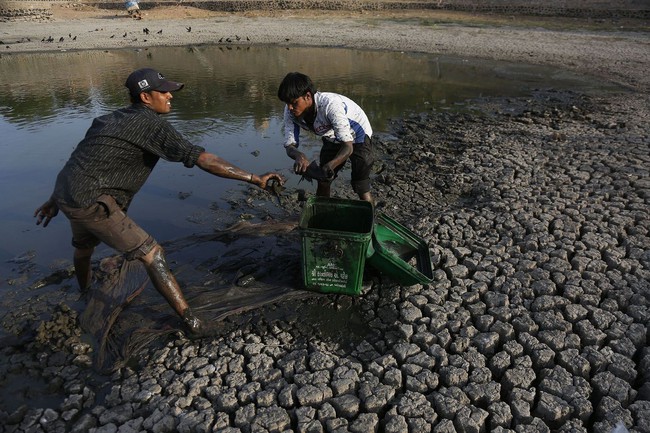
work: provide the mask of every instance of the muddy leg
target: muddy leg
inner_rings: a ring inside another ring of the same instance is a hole
[[[90,248],[86,249],[76,248],[74,251],[73,260],[76,276],[80,290],[83,294],[88,291],[91,285],[92,275],[91,258],[95,248]]]
[[[183,320],[192,334],[201,334],[203,326],[201,322],[192,312],[180,288],[176,279],[168,267],[161,245],[156,245],[151,251],[140,259],[143,263],[150,278],[154,286],[157,290],[167,301],[170,305]]]
[[[189,306],[174,276],[169,269],[162,248],[157,244],[151,251],[140,259],[143,263],[150,278],[154,286],[157,290],[167,301],[181,318]]]

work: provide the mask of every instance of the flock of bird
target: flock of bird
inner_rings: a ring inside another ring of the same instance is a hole
[[[42,42],[46,42],[51,43],[55,41],[55,40],[50,34],[50,36],[46,38],[45,37],[40,41]],[[75,41],[77,38],[76,34],[73,38],[72,34],[69,33],[68,36],[69,39],[73,41]],[[60,43],[65,41],[65,37],[60,37],[58,40],[59,44]]]
[[[218,43],[232,43],[233,41],[232,37],[221,37],[218,41]],[[49,37],[43,37],[41,42],[52,43],[57,40],[50,35]],[[151,35],[151,30],[146,27],[142,29],[142,33],[146,35]],[[77,36],[68,35],[69,40],[75,41],[77,38]],[[241,41],[242,37],[238,35],[234,35],[235,41]],[[66,38],[61,36],[58,40],[59,43],[65,42]],[[191,32],[193,27],[189,26],[185,28],[187,32]],[[158,30],[154,33],[159,35],[163,33],[163,29]],[[128,36],[128,32],[124,32],[121,38],[125,38]],[[116,34],[112,34],[108,39],[112,39],[116,37]],[[244,38],[246,41],[250,41],[250,38],[248,36]],[[133,41],[137,41],[137,37],[131,40]],[[95,31],[99,31],[101,29],[95,29]],[[28,37],[26,41],[31,41]],[[4,44],[1,40],[0,45]],[[147,42],[147,40],[145,39],[142,41]]]
[[[233,44],[233,37],[227,36],[229,37],[221,37],[218,41],[219,44]],[[46,43],[54,43],[57,39],[51,36],[41,38],[41,42]],[[69,41],[77,41],[77,35],[73,36],[70,32],[67,39]],[[244,38],[238,35],[234,35],[234,42],[241,42]],[[150,35],[151,31],[146,27],[141,30],[144,35]],[[31,38],[22,38],[16,43],[31,42]],[[66,42],[66,37],[64,36],[58,38],[58,43]],[[129,34],[130,33],[126,31],[121,36],[126,39]],[[192,32],[192,27],[190,26],[184,28],[188,32]],[[163,33],[163,28],[154,33],[160,35]],[[116,37],[116,34],[112,34],[109,38],[112,39]],[[250,42],[250,38],[246,35],[245,40]],[[138,40],[136,37],[130,40],[134,42]],[[105,29],[96,29],[93,31],[102,31]],[[4,41],[0,41],[0,45],[5,45]],[[6,49],[10,49],[10,45],[6,45]],[[284,41],[290,41],[287,37]],[[143,42],[147,42],[147,39],[143,39]]]

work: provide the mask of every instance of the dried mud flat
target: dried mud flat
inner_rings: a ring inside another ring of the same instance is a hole
[[[324,296],[305,301],[287,301],[248,314],[251,320],[217,338],[192,342],[177,334],[106,378],[93,373],[91,347],[80,339],[74,291],[63,291],[60,297],[74,307],[51,306],[51,319],[41,323],[35,337],[22,345],[2,348],[0,369],[4,408],[0,406],[0,424],[5,432],[290,432],[611,432],[619,421],[631,432],[650,432],[650,350],[647,339],[650,320],[650,151],[647,34],[557,31],[452,25],[425,27],[391,21],[346,20],[319,15],[315,21],[280,17],[228,15],[166,20],[160,44],[213,43],[216,36],[246,35],[255,43],[335,45],[445,53],[562,65],[627,85],[630,91],[592,96],[543,88],[526,98],[473,100],[465,113],[429,112],[395,121],[395,140],[377,139],[382,158],[372,182],[381,211],[413,229],[429,244],[435,271],[433,284],[403,287],[382,279],[360,298]],[[63,21],[21,27],[22,33],[31,35],[86,29],[86,34],[125,31],[122,26],[143,26],[122,20],[90,18],[90,22]],[[272,311],[283,308],[300,312],[309,307],[337,317],[340,312],[355,311],[363,329],[345,326],[332,332],[323,318],[305,314],[287,319],[276,319]],[[2,319],[5,327],[20,329],[34,307],[18,306],[14,316]],[[42,50],[40,40],[13,44],[11,49]],[[36,391],[8,395],[21,388],[18,382],[34,383]],[[345,22],[350,29],[331,35],[331,29]],[[88,48],[115,48],[102,39]]]

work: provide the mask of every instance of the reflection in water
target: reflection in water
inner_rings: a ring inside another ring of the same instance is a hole
[[[170,78],[186,83],[186,89],[176,102],[175,118],[224,120],[235,129],[250,120],[257,126],[264,125],[270,117],[278,115],[282,107],[275,95],[280,81],[288,71],[300,71],[310,74],[320,89],[345,94],[356,100],[365,110],[378,130],[384,130],[388,118],[401,115],[406,111],[421,111],[441,102],[451,104],[473,97],[506,94],[521,94],[529,85],[522,84],[522,79],[536,87],[553,79],[552,71],[528,67],[518,67],[515,76],[499,65],[402,53],[337,49],[255,47],[227,50],[219,46],[203,46],[190,49],[171,47],[153,48],[145,50],[96,51],[3,56],[0,60],[0,110],[6,120],[24,125],[33,122],[46,125],[67,110],[74,110],[78,115],[91,116],[125,104],[124,78],[136,67],[151,66],[161,71]]]
[[[300,71],[310,75],[321,89],[345,94],[360,104],[367,113],[376,132],[386,132],[389,120],[413,112],[452,108],[470,98],[494,95],[522,95],[532,88],[552,85],[557,88],[586,88],[591,84],[553,70],[534,67],[392,52],[262,46],[227,49],[219,46],[200,46],[191,48],[159,47],[143,50],[95,51],[6,55],[0,57],[0,148],[0,194],[11,199],[0,202],[1,228],[0,275],[10,259],[32,250],[36,251],[36,264],[44,267],[70,255],[69,230],[64,217],[59,217],[46,229],[36,228],[31,217],[35,208],[50,195],[56,175],[90,124],[92,118],[128,104],[124,81],[130,72],[139,67],[154,67],[171,79],[184,82],[187,86],[173,98],[173,111],[168,117],[190,140],[246,169],[260,173],[272,170],[282,170],[290,180],[288,187],[296,187],[298,178],[289,172],[290,163],[282,147],[281,119],[283,107],[276,95],[278,85],[287,72]],[[161,241],[209,231],[219,222],[214,210],[229,212],[228,196],[247,186],[214,178],[197,170],[188,170],[178,164],[161,162],[130,208],[132,216]],[[313,139],[305,145],[315,154],[318,141]],[[180,192],[187,199],[179,202]],[[314,186],[300,185],[310,191]]]

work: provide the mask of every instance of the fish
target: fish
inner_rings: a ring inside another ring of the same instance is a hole
[[[314,160],[310,164],[307,169],[303,174],[299,182],[303,180],[307,180],[311,183],[313,180],[322,181],[331,181],[334,177],[334,173],[332,172],[328,174],[318,163],[318,162]]]
[[[282,192],[286,189],[280,182],[275,179],[272,179],[268,181],[266,186],[266,190],[270,192],[277,197],[279,206],[280,205],[282,205],[281,200],[281,196]]]

